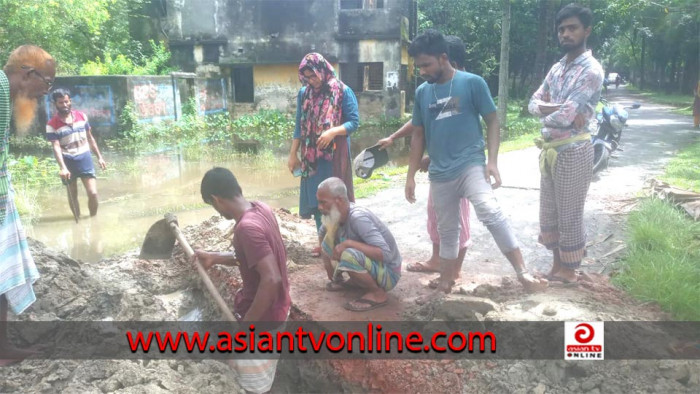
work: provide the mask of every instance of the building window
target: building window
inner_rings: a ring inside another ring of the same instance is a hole
[[[367,90],[383,90],[383,63],[379,62],[377,63],[369,63],[364,67],[366,67],[364,72],[368,74],[367,79]]]
[[[240,103],[254,103],[254,91],[253,66],[245,66],[243,67],[234,67],[232,73],[233,87],[235,94],[235,102]]]
[[[384,8],[384,0],[340,0],[340,9],[380,9]]]
[[[209,44],[207,45],[203,45],[203,62],[210,64],[215,64],[219,63],[219,58],[220,52],[218,44],[213,45]]]
[[[356,63],[352,64],[346,63],[340,65],[341,79],[346,84],[355,92],[383,90],[383,62],[374,62],[372,63]]]

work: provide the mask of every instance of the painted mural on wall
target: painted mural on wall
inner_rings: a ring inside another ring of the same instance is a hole
[[[133,100],[138,117],[141,122],[151,122],[175,118],[175,110],[172,85],[167,83],[155,83],[148,81],[146,82],[134,82],[132,90]],[[179,91],[175,90],[177,95],[176,99],[179,103]]]
[[[75,85],[70,90],[71,94],[72,108],[85,113],[88,117],[89,121],[92,126],[110,126],[115,124],[115,110],[111,85]],[[45,99],[47,118],[50,119],[55,114],[55,107],[51,101],[50,95],[46,95]]]
[[[197,108],[200,114],[211,114],[225,111],[227,109],[226,90],[225,79],[196,79],[195,82]]]

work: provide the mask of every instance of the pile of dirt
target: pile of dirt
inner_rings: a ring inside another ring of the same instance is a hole
[[[698,373],[697,362],[684,361],[621,360],[592,362],[586,361],[501,361],[484,362],[460,361],[469,379],[465,384],[469,392],[504,392],[526,394],[565,393],[672,393],[696,393],[700,387],[700,373]]]
[[[31,251],[41,275],[34,288],[38,299],[24,314],[12,318],[24,321],[99,321],[108,320],[175,321],[194,308],[201,308],[206,315],[219,317],[218,311],[206,298],[195,270],[190,266],[181,248],[176,247],[172,260],[141,260],[133,253],[92,264],[77,261],[64,254],[52,251],[39,242],[30,239]],[[0,369],[0,392],[95,392],[148,393],[171,392],[194,393],[200,392],[227,393],[240,391],[233,373],[224,363],[217,361],[177,361],[173,360],[155,361],[133,360],[30,360]],[[224,250],[229,245],[225,242],[210,242],[222,238],[228,224],[219,218],[214,218],[184,231],[209,249]],[[237,270],[213,276],[213,280],[224,290],[223,282],[225,277],[234,290],[240,286],[240,276],[236,280]],[[24,346],[31,345],[30,338],[16,332],[13,341]]]
[[[241,391],[230,369],[223,363],[216,361],[191,362],[187,361],[152,361],[148,363],[143,361],[113,360],[78,361],[70,360],[26,360],[20,364],[3,368],[0,372],[0,392],[19,392],[52,393],[58,392],[75,393],[95,392],[110,393],[165,393],[169,392],[188,393],[228,393]]]
[[[532,393],[583,393],[672,392],[700,392],[700,361],[670,360],[610,360],[599,362],[512,360],[480,361],[463,359],[451,365],[451,370],[445,371],[455,375],[463,385],[463,392],[506,392],[527,394]],[[671,321],[670,317],[655,306],[641,303],[630,298],[623,292],[610,284],[605,276],[591,274],[588,281],[573,285],[552,284],[545,293],[530,294],[524,293],[521,286],[511,279],[505,277],[500,284],[483,284],[458,288],[450,295],[433,299],[406,312],[408,320],[434,320],[533,321]],[[434,363],[428,370],[443,367]],[[436,379],[434,383],[440,385],[440,380]],[[418,383],[409,376],[409,381]]]
[[[201,320],[222,320],[221,313],[207,292],[183,250],[176,244],[171,260],[140,260],[135,252],[93,263],[76,261],[67,255],[50,250],[38,241],[29,240],[31,251],[41,275],[34,287],[38,300],[22,315],[9,317],[21,321],[176,321],[196,309]],[[169,360],[159,361],[129,360],[30,360],[0,369],[0,392],[90,392],[149,393],[170,392],[193,393],[203,392],[218,393],[241,392],[233,373],[225,363],[217,361],[183,361]],[[286,210],[276,210],[291,266],[316,261],[309,256],[315,240],[315,230],[310,221],[304,220]],[[214,216],[198,225],[184,228],[183,232],[194,250],[200,248],[211,251],[230,251],[233,222]],[[208,271],[212,280],[232,310],[234,293],[242,286],[238,269],[218,266]],[[32,345],[32,337],[13,332],[13,341],[22,346]]]

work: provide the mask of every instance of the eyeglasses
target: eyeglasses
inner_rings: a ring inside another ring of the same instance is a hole
[[[53,86],[54,82],[54,81],[49,79],[45,77],[38,71],[34,68],[29,66],[24,65],[20,67],[23,69],[28,70],[29,73],[34,73],[46,84],[49,89]]]
[[[311,75],[306,75],[304,72],[303,77],[304,81],[308,82],[312,80],[320,80],[320,78],[314,73]]]

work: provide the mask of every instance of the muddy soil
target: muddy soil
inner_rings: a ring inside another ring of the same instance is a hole
[[[30,239],[30,248],[41,275],[35,286],[37,301],[22,315],[9,317],[21,321],[51,321],[55,320],[88,321],[114,320],[169,321],[179,320],[195,311],[201,320],[222,320],[221,315],[180,247],[176,244],[172,260],[140,260],[135,252],[95,263],[82,262],[48,248],[40,242]],[[146,361],[118,360],[114,361],[30,360],[0,369],[0,392],[116,392],[120,393],[167,392],[190,393],[228,393],[241,391],[231,370],[220,361]],[[280,208],[276,212],[289,257],[288,266],[291,274],[299,264],[318,263],[309,256],[315,237],[315,229],[311,223]],[[198,225],[184,228],[183,232],[193,248],[204,248],[215,251],[229,250],[233,222],[214,216]],[[238,270],[215,266],[208,274],[232,309],[234,293],[242,286]],[[13,340],[17,345],[30,346],[32,339],[14,332]],[[280,381],[276,390],[282,392],[293,392]]]
[[[591,244],[585,269],[592,281],[573,286],[552,285],[546,293],[531,295],[523,292],[484,227],[473,216],[471,230],[473,242],[463,267],[462,280],[453,294],[443,298],[425,296],[430,293],[424,285],[433,276],[405,272],[391,297],[402,306],[398,319],[412,320],[457,319],[574,321],[579,320],[671,320],[660,308],[634,300],[609,283],[607,273],[614,269],[624,244],[624,219],[645,179],[659,172],[665,162],[678,148],[695,138],[686,118],[671,115],[666,108],[645,104],[642,110],[632,115],[623,139],[624,150],[592,185],[585,221]],[[273,392],[457,392],[470,393],[503,392],[532,393],[589,392],[700,392],[700,361],[615,361],[593,362],[540,361],[474,361],[467,358],[454,362],[380,360],[368,362],[281,362]],[[217,310],[179,247],[169,261],[144,261],[133,253],[95,263],[83,263],[31,241],[32,252],[42,277],[36,284],[37,302],[16,319],[27,321],[70,320],[179,320],[196,309],[204,321],[221,319]],[[119,393],[164,392],[240,392],[232,371],[220,361],[128,361],[29,360],[0,369],[0,392],[115,392]],[[525,257],[534,270],[546,272],[549,261],[548,253],[536,244],[538,192],[536,151],[526,150],[502,155],[499,163],[505,186],[496,194],[519,235]],[[330,319],[310,306],[325,300],[320,262],[308,254],[316,239],[313,223],[283,210],[276,211],[289,256],[288,265],[292,287],[304,289],[294,301],[294,319]],[[404,264],[427,258],[431,248],[425,230],[426,178],[420,178],[417,190],[418,204],[411,206],[403,201],[403,184],[358,203],[371,207],[388,224],[402,249]],[[192,246],[215,250],[228,250],[233,222],[215,216],[200,224],[183,229]],[[210,271],[211,277],[231,306],[232,294],[241,286],[237,270],[217,267]],[[14,339],[20,345],[31,345],[30,340],[15,332]],[[382,319],[382,310],[370,318]],[[352,296],[333,293],[334,298]]]

